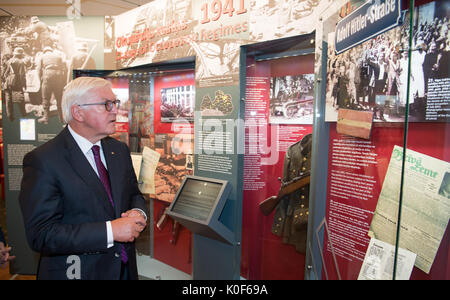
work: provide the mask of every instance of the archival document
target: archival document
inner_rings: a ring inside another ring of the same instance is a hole
[[[358,280],[393,280],[393,274],[395,255],[395,247],[392,245],[378,240],[374,238],[372,238],[369,244],[358,278]],[[398,250],[396,264],[396,280],[408,280],[411,275],[416,257],[416,254],[404,249],[400,248]]]
[[[430,270],[447,226],[450,214],[450,163],[407,149],[406,155],[401,214],[399,240],[399,247],[417,254],[415,266],[428,274]],[[393,150],[386,175],[370,227],[370,236],[395,246],[398,216],[403,148],[396,145]]]
[[[145,194],[155,194],[155,182],[154,178],[157,165],[160,158],[160,154],[153,150],[148,147],[144,147],[142,155],[142,162],[140,175],[139,182],[140,191]]]

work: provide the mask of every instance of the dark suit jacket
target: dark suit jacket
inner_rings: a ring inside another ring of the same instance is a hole
[[[0,228],[0,242],[2,242],[6,247],[6,242],[1,226]]]
[[[24,219],[28,243],[34,251],[41,253],[37,279],[67,279],[67,270],[75,262],[68,257],[75,255],[80,257],[81,279],[119,279],[121,266],[120,243],[115,242],[113,247],[107,249],[107,239],[106,222],[120,217],[121,213],[133,208],[139,208],[147,212],[145,201],[139,190],[128,147],[123,143],[108,137],[101,141],[111,181],[112,195],[115,204],[114,209],[110,203],[106,192],[100,180],[66,127],[58,136],[27,154],[23,162],[23,177],[19,199]],[[132,279],[137,279],[137,269],[134,243],[124,243],[128,254],[130,275]]]

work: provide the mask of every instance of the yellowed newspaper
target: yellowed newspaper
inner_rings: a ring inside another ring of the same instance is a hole
[[[142,155],[142,163],[140,175],[139,179],[140,185],[140,191],[145,194],[155,194],[155,182],[154,180],[156,168],[160,158],[160,154],[153,150],[148,147],[144,147]]]
[[[131,153],[131,157],[132,163],[135,173],[137,179],[139,180],[140,176],[140,173],[142,161],[142,154],[138,153]]]
[[[406,155],[402,205],[400,225],[401,229],[399,235],[399,247],[417,254],[415,266],[425,272],[429,273],[448,223],[450,215],[450,163],[407,149]],[[369,235],[387,243],[395,245],[398,216],[400,184],[403,151],[403,147],[395,146],[393,150],[388,168],[371,225]]]

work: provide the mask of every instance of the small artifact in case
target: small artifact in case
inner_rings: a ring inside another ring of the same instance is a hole
[[[337,126],[337,132],[340,134],[344,134],[365,139],[369,139],[370,138],[373,120],[373,111],[361,111],[346,109],[339,109],[338,113]]]

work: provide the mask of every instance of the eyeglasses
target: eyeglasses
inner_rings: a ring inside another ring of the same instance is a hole
[[[112,111],[115,106],[118,110],[120,106],[120,100],[116,99],[113,100],[105,99],[106,101],[104,102],[94,103],[78,104],[78,106],[82,106],[99,105],[104,105],[107,112]]]

